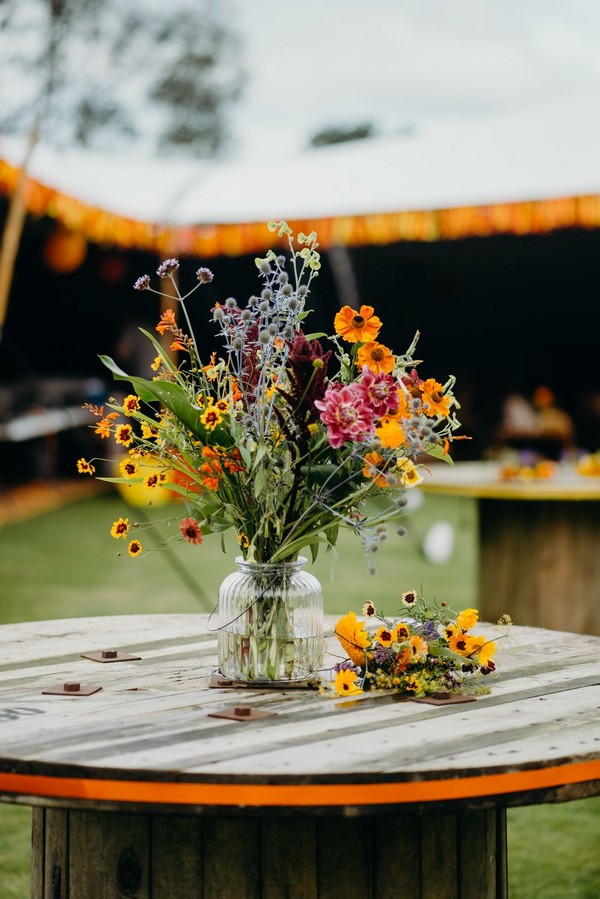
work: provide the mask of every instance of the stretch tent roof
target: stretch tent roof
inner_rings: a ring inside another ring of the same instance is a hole
[[[431,240],[500,233],[533,233],[574,226],[593,228],[600,226],[600,122],[598,97],[578,97],[530,110],[429,127],[407,137],[384,137],[315,149],[285,160],[277,157],[236,163],[106,156],[82,150],[57,151],[40,145],[33,154],[26,190],[27,207],[34,216],[48,215],[91,240],[109,246],[155,250],[160,253],[203,256],[257,252],[271,245],[273,239],[263,224],[270,219],[286,219],[295,229],[318,231],[321,246],[387,243],[402,240]],[[18,178],[22,147],[6,139],[0,142],[0,191],[10,195]]]

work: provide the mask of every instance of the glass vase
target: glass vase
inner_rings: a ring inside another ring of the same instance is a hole
[[[218,657],[221,674],[234,681],[283,683],[310,678],[321,664],[323,655],[323,603],[321,587],[318,580],[310,573],[302,570],[307,559],[301,557],[296,560],[277,563],[257,563],[246,561],[240,557],[235,560],[239,570],[226,577],[220,587],[218,609],[219,620],[218,641]]]

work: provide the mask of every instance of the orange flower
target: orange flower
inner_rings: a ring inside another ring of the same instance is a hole
[[[366,453],[364,460],[365,464],[362,473],[366,479],[375,479],[376,486],[381,487],[387,486],[387,480],[382,468],[383,463],[384,461],[382,456],[376,452]]]
[[[426,415],[430,417],[438,416],[447,417],[450,409],[451,397],[443,395],[443,386],[434,379],[427,379],[421,386],[423,407]]]
[[[376,435],[380,442],[383,448],[395,449],[407,442],[405,434],[399,422],[395,417],[389,416],[385,416],[376,424]]]
[[[459,613],[456,618],[456,623],[457,627],[463,630],[466,630],[474,626],[478,620],[479,615],[477,610],[473,608],[468,608]]]
[[[177,351],[186,352],[187,348],[180,339],[176,338],[171,342],[170,349],[175,352]]]
[[[370,342],[365,344],[359,349],[357,357],[357,363],[359,367],[368,366],[370,370],[376,374],[381,373],[392,373],[395,363],[395,358],[389,348],[384,345],[377,342]]]
[[[172,332],[177,329],[174,313],[172,309],[168,309],[162,313],[160,321],[156,326],[156,329],[162,336],[167,330]]]
[[[426,657],[428,650],[428,644],[423,638],[417,635],[410,636],[410,650],[413,658],[420,659]]]
[[[335,633],[339,641],[351,660],[357,665],[362,667],[365,663],[365,651],[371,643],[370,638],[368,633],[364,627],[364,623],[358,621],[354,612],[350,612],[337,621]]]
[[[107,416],[101,420],[98,424],[94,432],[104,439],[110,437],[111,431],[111,422]]]
[[[374,313],[373,307],[366,305],[361,305],[359,313],[348,306],[344,306],[336,315],[334,321],[335,331],[345,340],[350,343],[374,341],[383,323]]]

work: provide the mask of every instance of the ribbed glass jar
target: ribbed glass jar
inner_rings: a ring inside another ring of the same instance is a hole
[[[220,587],[218,609],[218,654],[220,671],[226,677],[239,681],[285,682],[310,677],[321,665],[323,654],[323,603],[321,587],[318,580],[310,573],[302,570],[306,558],[278,563],[257,563],[245,561],[240,557],[235,560],[239,570],[226,577]]]

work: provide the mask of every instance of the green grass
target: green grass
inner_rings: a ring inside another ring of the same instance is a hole
[[[178,546],[171,551],[160,550],[135,560],[115,554],[124,544],[107,536],[113,520],[124,514],[134,521],[140,510],[125,510],[121,499],[111,494],[73,504],[26,521],[0,527],[0,622],[115,614],[208,611],[213,607],[221,579],[233,569],[234,546],[228,545],[228,555],[222,555],[219,540],[210,536],[201,547]],[[369,578],[359,542],[351,535],[342,535],[336,552],[322,555],[312,569],[323,584],[326,612],[337,613],[360,609],[367,598],[394,615],[401,591],[420,586],[427,596],[446,600],[454,609],[477,605],[476,574],[475,508],[471,501],[447,497],[442,499],[428,496],[420,507],[406,514],[408,536],[391,535],[375,558],[379,575]],[[560,805],[513,809],[508,812],[510,899],[596,899],[600,894],[600,798]],[[24,899],[29,896],[30,832],[31,813],[27,807],[0,805],[0,899]],[[421,542],[430,525],[441,518],[453,523],[458,538],[453,558],[445,565],[431,565],[421,553]],[[152,531],[138,533],[146,549],[152,547]],[[167,518],[173,510],[163,508],[153,513],[156,518]],[[159,528],[164,540],[173,530],[164,523]]]

